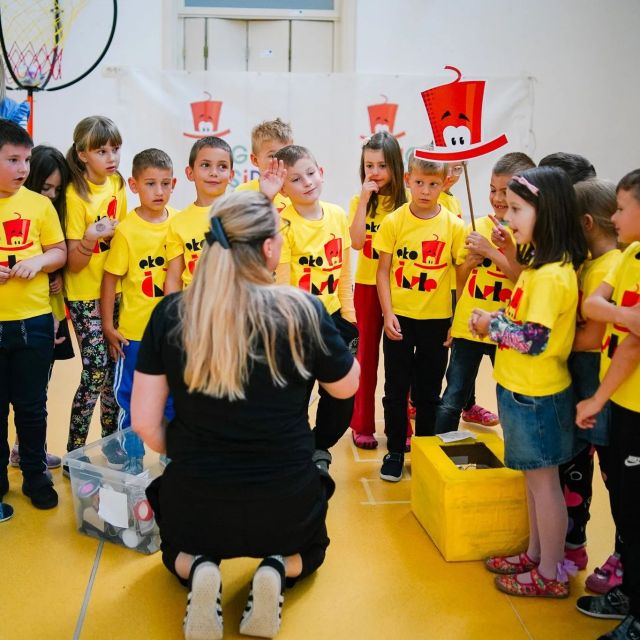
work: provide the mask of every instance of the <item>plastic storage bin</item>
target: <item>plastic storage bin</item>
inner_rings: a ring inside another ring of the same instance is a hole
[[[108,460],[117,458],[117,452],[124,449],[125,438],[132,429],[126,429],[66,454],[63,461],[69,468],[74,507],[78,529],[87,535],[132,549],[145,554],[155,553],[160,547],[160,535],[153,511],[146,497],[145,490],[149,483],[164,471],[159,454],[146,448],[142,472],[136,476],[126,471],[122,464],[113,464]]]

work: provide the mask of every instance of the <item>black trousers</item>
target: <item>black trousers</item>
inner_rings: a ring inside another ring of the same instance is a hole
[[[640,413],[629,410],[612,402],[611,407],[611,427],[608,470],[614,520],[623,544],[621,558],[624,571],[622,589],[630,599],[630,613],[640,618],[640,441]]]
[[[415,436],[426,436],[435,434],[436,411],[439,404],[442,384],[447,364],[448,351],[444,344],[450,324],[450,319],[419,320],[398,316],[402,331],[403,339],[395,342],[384,336],[383,343],[385,374],[385,393],[383,401],[385,424],[389,452],[399,453],[404,452],[406,435],[407,415],[407,399],[410,387],[412,387],[412,396],[416,411]]]
[[[316,449],[327,450],[336,444],[349,427],[354,409],[355,395],[347,399],[338,399],[333,397],[320,386],[315,428],[313,431]],[[341,336],[354,355],[357,348],[358,331],[355,325],[342,318],[339,311],[331,316]],[[310,386],[310,392],[313,385],[313,380]]]

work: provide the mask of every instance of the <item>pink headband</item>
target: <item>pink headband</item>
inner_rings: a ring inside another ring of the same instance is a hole
[[[539,193],[539,188],[532,184],[525,178],[521,176],[515,175],[511,177],[512,179],[528,189],[533,195],[537,196]]]

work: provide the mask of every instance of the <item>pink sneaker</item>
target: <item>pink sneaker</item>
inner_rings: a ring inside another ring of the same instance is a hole
[[[565,558],[572,561],[576,566],[578,570],[583,570],[587,567],[588,561],[588,557],[585,545],[575,548],[565,548]]]
[[[587,589],[598,594],[605,594],[613,588],[618,586],[622,583],[623,573],[623,567],[620,559],[616,554],[612,554],[601,567],[596,568],[592,574],[587,577],[585,585]]]
[[[462,412],[462,420],[468,423],[478,424],[486,427],[499,425],[499,419],[497,415],[490,411],[476,404],[475,404],[468,410]]]

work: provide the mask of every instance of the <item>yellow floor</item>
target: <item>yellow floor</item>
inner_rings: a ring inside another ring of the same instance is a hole
[[[575,611],[575,597],[583,594],[584,570],[572,582],[572,597],[563,601],[512,598],[498,592],[480,562],[446,563],[410,511],[410,454],[404,480],[394,486],[378,479],[380,460],[385,451],[383,436],[378,451],[367,452],[355,449],[347,435],[335,448],[332,472],[338,485],[330,507],[328,525],[331,542],[326,562],[315,576],[286,593],[281,640],[350,639],[536,639],[593,639],[616,624],[587,618]],[[18,469],[9,469],[11,488],[4,500],[15,507],[14,519],[0,525],[0,640],[88,639],[115,640],[181,638],[186,592],[162,566],[159,554],[144,556],[108,543],[102,544],[76,531],[69,483],[57,469],[53,474],[61,505],[48,513],[36,510],[20,492],[21,478]],[[63,453],[66,442],[69,407],[79,373],[79,361],[56,363],[50,390],[49,446],[53,453]],[[225,638],[241,638],[237,630],[256,560],[227,561],[222,565]],[[602,482],[597,479],[589,529],[590,570],[610,555],[613,532]],[[495,410],[495,397],[489,366],[483,365],[478,387],[479,402]],[[94,416],[90,440],[100,437]]]

